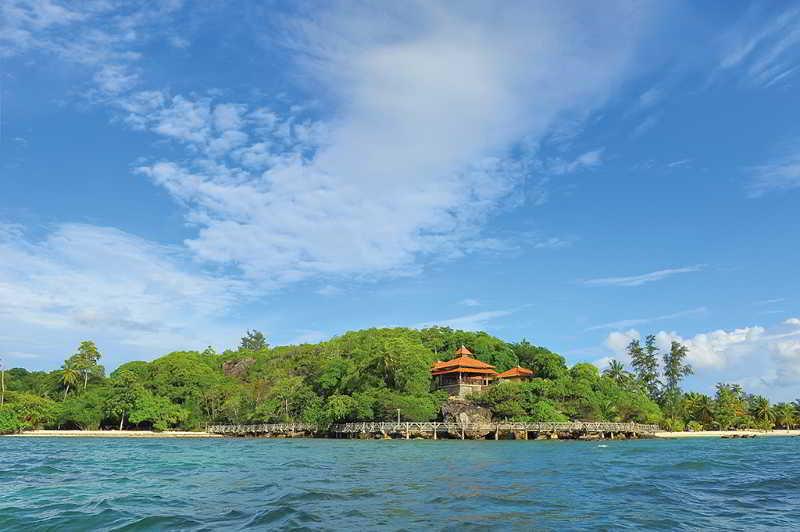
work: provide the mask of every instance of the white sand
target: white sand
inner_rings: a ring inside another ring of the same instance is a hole
[[[734,430],[730,431],[707,431],[685,432],[659,432],[655,433],[655,437],[660,438],[691,438],[714,437],[719,438],[723,436],[744,435],[756,435],[757,437],[792,436],[800,436],[800,430],[775,430],[769,431],[747,430]]]
[[[72,430],[34,430],[25,432],[18,434],[8,435],[14,437],[92,437],[115,438],[215,438],[222,437],[221,435],[204,432],[174,431],[157,432],[149,431],[125,430],[121,431],[113,430],[94,430],[90,431]]]

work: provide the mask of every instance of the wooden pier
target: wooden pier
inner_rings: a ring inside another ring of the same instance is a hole
[[[208,427],[208,432],[227,436],[274,437],[328,437],[337,438],[388,439],[392,438],[409,439],[525,439],[623,439],[651,437],[660,430],[658,426],[632,423],[592,422],[518,422],[474,423],[436,422],[356,422],[336,424],[325,427],[312,424],[297,423],[235,425],[213,425]]]

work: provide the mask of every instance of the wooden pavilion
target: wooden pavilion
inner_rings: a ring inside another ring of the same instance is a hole
[[[498,380],[517,382],[526,381],[533,377],[534,373],[532,370],[518,366],[510,369],[497,375],[496,378]]]
[[[497,375],[495,367],[491,365],[474,358],[473,354],[463,345],[455,353],[455,357],[448,361],[436,361],[432,367],[431,371],[436,389],[446,389],[450,395],[464,396],[468,393],[480,391],[491,384],[491,382]]]

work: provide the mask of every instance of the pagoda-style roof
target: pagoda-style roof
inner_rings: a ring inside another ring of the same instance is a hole
[[[495,367],[473,357],[471,352],[467,348],[462,345],[456,352],[457,357],[448,361],[438,361],[434,363],[431,370],[433,376],[454,373],[466,373],[486,375],[496,375]]]
[[[518,366],[496,375],[497,379],[512,378],[522,378],[531,377],[535,374],[532,370]]]

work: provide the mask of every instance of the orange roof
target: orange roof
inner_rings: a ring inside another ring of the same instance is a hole
[[[475,368],[490,369],[494,369],[494,366],[491,365],[469,356],[464,355],[457,358],[450,360],[445,363],[447,367],[453,366],[457,366]]]
[[[448,361],[435,361],[431,369],[433,376],[448,373],[473,373],[489,375],[496,375],[496,371],[494,370],[494,366],[478,360],[471,356],[472,354],[467,348],[463,346],[455,352],[457,357]]]
[[[465,355],[469,356],[473,354],[473,353],[462,344],[460,348],[456,350],[455,354],[458,355]]]
[[[496,376],[501,379],[503,378],[520,377],[529,377],[534,375],[533,371],[529,369],[518,366],[516,367],[501,373]]]
[[[474,368],[459,367],[451,368],[447,367],[449,368],[435,369],[432,372],[432,376],[456,373],[465,373],[496,376],[496,372],[492,369]]]

